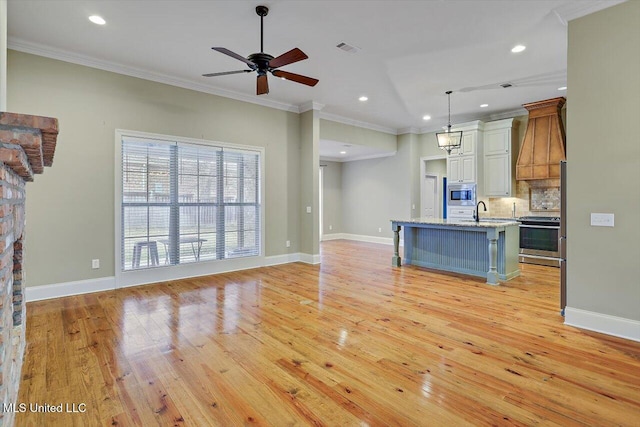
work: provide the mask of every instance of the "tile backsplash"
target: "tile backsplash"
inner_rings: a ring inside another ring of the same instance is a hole
[[[551,187],[547,188],[530,188],[530,211],[554,211],[558,212],[560,209],[560,188],[556,187]]]
[[[516,181],[516,197],[504,198],[489,198],[488,209],[487,216],[503,218],[512,217],[513,206],[515,202],[515,217],[528,216],[558,216],[560,209],[560,187],[539,187],[536,182],[533,187],[526,181]]]

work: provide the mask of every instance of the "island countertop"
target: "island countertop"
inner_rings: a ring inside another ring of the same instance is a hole
[[[499,218],[492,218],[480,219],[479,223],[474,220],[447,219],[435,218],[413,218],[411,219],[392,219],[391,222],[401,224],[411,224],[418,225],[422,224],[427,225],[441,225],[459,227],[474,227],[497,228],[511,226],[519,226],[520,224],[518,221]]]

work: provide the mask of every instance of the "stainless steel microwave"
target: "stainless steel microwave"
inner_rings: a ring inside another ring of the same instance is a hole
[[[449,206],[476,206],[476,184],[450,184],[448,187],[447,198],[447,202]]]

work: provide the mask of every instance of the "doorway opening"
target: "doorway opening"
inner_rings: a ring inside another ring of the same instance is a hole
[[[446,186],[447,164],[445,155],[439,156],[430,156],[420,158],[420,203],[419,216],[430,218],[446,218],[446,198],[442,196],[446,195]]]

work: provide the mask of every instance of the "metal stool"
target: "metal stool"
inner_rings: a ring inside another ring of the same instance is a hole
[[[159,265],[159,260],[156,241],[139,241],[134,244],[133,253],[132,268],[139,268],[140,266],[141,252],[143,247],[148,247],[149,253],[149,257],[151,264],[155,266]]]

